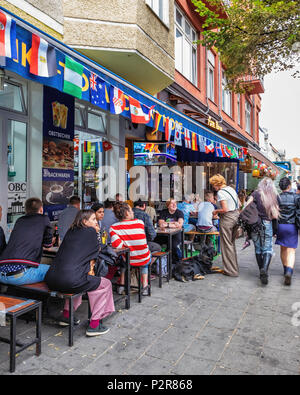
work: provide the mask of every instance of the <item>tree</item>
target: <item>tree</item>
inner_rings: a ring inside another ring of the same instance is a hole
[[[300,0],[289,1],[271,0],[234,0],[230,1],[214,0],[201,1],[197,0],[191,0],[203,20],[203,31],[199,42],[208,48],[214,47],[220,55],[221,60],[225,67],[226,76],[229,81],[228,88],[238,92],[243,92],[243,86],[241,82],[246,75],[262,78],[272,71],[294,70],[294,76],[299,75],[299,69],[295,71],[295,66],[300,65]]]

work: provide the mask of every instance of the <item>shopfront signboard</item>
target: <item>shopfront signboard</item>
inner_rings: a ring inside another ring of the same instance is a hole
[[[74,191],[74,97],[68,95],[49,87],[44,86],[43,121],[43,167],[42,171],[43,197],[44,210],[48,213],[50,220],[54,221],[58,219],[58,215],[67,205]]]

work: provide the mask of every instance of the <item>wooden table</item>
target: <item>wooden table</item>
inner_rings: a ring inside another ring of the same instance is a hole
[[[184,254],[184,228],[182,227],[181,229],[171,228],[158,228],[157,227],[156,232],[158,236],[166,236],[168,239],[168,249],[170,252],[169,262],[170,262],[169,274],[168,275],[170,280],[172,277],[172,237],[177,234],[181,232],[181,244],[182,254]]]
[[[124,284],[125,292],[125,296],[121,296],[121,297],[115,300],[115,302],[117,302],[122,299],[125,298],[125,308],[128,309],[130,308],[130,249],[128,248],[124,248],[114,249],[113,247],[113,251],[117,254],[118,258],[119,256],[124,254],[126,258],[125,259],[126,264],[125,271],[125,286]],[[43,257],[47,258],[51,258],[53,259],[56,255],[58,251],[59,247],[51,247],[51,248],[43,250]]]

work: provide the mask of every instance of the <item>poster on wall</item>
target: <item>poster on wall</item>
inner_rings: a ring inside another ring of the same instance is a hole
[[[74,107],[75,109],[74,97],[68,95],[49,87],[44,86],[43,121],[43,151],[42,160],[43,158],[42,181],[43,185],[42,190],[44,209],[48,214],[51,221],[56,221],[60,212],[66,207],[74,191]]]
[[[7,209],[8,215],[20,215],[25,214],[25,202],[27,198],[27,183],[25,182],[8,182],[8,205]]]

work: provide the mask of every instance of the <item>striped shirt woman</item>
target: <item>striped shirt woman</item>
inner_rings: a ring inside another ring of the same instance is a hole
[[[151,261],[151,255],[147,243],[145,228],[143,221],[134,218],[134,214],[131,207],[125,203],[117,202],[114,206],[114,212],[116,217],[120,222],[113,224],[110,228],[111,243],[113,248],[119,248],[126,247],[130,249],[130,265],[141,267],[141,274],[143,287],[142,294],[145,295],[149,295],[148,284],[148,267]],[[124,272],[121,272],[120,283],[124,285]]]
[[[150,259],[150,252],[147,243],[145,232],[145,227],[143,221],[136,219],[131,220],[124,220],[115,224],[111,226],[110,230],[111,242],[113,248],[117,248],[128,247],[130,250],[130,264],[134,266],[142,266],[148,263]]]

